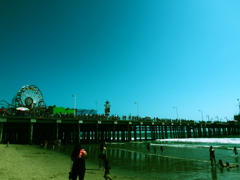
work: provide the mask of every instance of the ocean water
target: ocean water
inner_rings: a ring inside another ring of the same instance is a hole
[[[113,167],[123,169],[127,171],[133,171],[143,175],[149,174],[149,179],[194,179],[216,179],[227,178],[227,175],[222,172],[218,172],[218,168],[214,168],[210,165],[209,154],[209,149],[211,145],[215,150],[216,162],[220,159],[231,164],[239,164],[239,157],[234,155],[233,148],[236,146],[240,154],[240,136],[226,136],[228,137],[214,138],[197,138],[175,139],[159,139],[155,141],[141,142],[134,141],[125,143],[110,143],[106,142],[107,151],[107,155]],[[89,145],[85,148],[90,152],[89,158],[93,160],[97,160],[97,156],[99,152],[98,145]],[[231,178],[239,176],[240,170],[239,168],[232,168]],[[150,143],[150,153],[147,149],[147,143]],[[162,155],[159,147],[162,146],[164,150]],[[208,176],[206,177],[202,177],[204,173]],[[155,154],[154,148],[156,148],[156,152]]]

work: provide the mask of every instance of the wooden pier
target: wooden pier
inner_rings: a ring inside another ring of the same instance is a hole
[[[118,120],[99,120],[93,119],[83,120],[75,118],[48,118],[16,117],[0,117],[0,138],[1,142],[11,141],[9,143],[28,144],[39,144],[45,141],[52,142],[60,139],[64,144],[70,143],[72,139],[77,139],[84,143],[114,142],[141,141],[150,141],[158,139],[177,138],[199,138],[214,137],[228,135],[240,135],[240,124],[218,123],[208,123],[204,122],[198,123],[187,121],[182,122],[156,121],[140,121]]]

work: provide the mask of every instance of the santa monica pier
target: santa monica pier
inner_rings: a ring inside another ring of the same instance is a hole
[[[3,144],[6,142],[24,144],[39,144],[46,141],[51,142],[59,140],[65,145],[73,140],[77,140],[83,143],[115,142],[136,141],[151,141],[156,139],[179,138],[185,138],[214,137],[228,135],[240,135],[240,130],[239,115],[234,116],[234,120],[223,122],[202,121],[196,122],[192,120],[176,119],[165,119],[146,117],[143,118],[138,116],[126,116],[120,117],[115,115],[113,116],[110,115],[110,102],[106,101],[103,105],[105,112],[104,114],[98,114],[96,110],[92,109],[72,109],[54,106],[46,106],[41,91],[37,86],[31,85],[25,85],[18,90],[11,103],[4,100],[0,100],[1,107],[0,112],[0,140]]]

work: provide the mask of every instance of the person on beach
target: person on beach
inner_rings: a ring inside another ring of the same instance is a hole
[[[234,154],[235,155],[237,156],[238,155],[237,148],[235,146],[233,150]]]
[[[149,144],[148,142],[147,147],[148,152],[150,152],[150,142]]]
[[[102,142],[99,146],[99,151],[100,151],[98,156],[99,164],[99,170],[101,170],[101,167],[102,169],[104,159],[103,158],[104,156],[102,155],[106,154],[106,148]]]
[[[104,168],[105,169],[104,176],[102,176],[106,179],[104,180],[109,180],[107,179],[112,180],[111,176],[110,178],[110,171],[111,167],[108,159],[107,158],[106,154],[103,154],[103,158],[102,156],[103,160]]]
[[[52,148],[54,151],[57,143],[56,140],[53,140],[52,144]]]
[[[238,165],[230,165],[227,161],[226,164],[223,164],[222,160],[220,159],[217,165],[220,165],[220,167],[224,167],[229,168],[238,167]]]
[[[7,143],[5,147],[6,148],[10,147],[9,146],[9,141],[7,141]]]
[[[218,161],[217,167],[219,164],[221,168],[222,167],[226,167],[225,163],[224,165],[221,159]]]
[[[163,146],[160,146],[160,147],[161,154],[162,156],[164,151]]]
[[[59,139],[57,143],[58,149],[58,151],[60,151],[62,144],[61,139]]]
[[[85,173],[86,169],[85,165],[85,161],[87,154],[87,153],[82,147],[80,143],[77,143],[74,147],[74,148],[71,154],[72,165],[72,169],[71,170],[69,179],[76,180],[77,180],[77,177],[79,177],[79,180],[84,180]]]
[[[210,157],[211,165],[213,165],[213,161],[216,166],[215,153],[215,152],[212,146],[211,145],[209,150],[210,154]]]
[[[238,167],[238,165],[230,165],[227,161],[226,163],[226,167],[229,168]]]
[[[44,149],[47,149],[48,143],[48,141],[46,139],[44,142]]]

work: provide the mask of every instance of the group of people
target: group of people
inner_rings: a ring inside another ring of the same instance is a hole
[[[69,174],[69,179],[76,180],[78,176],[79,180],[84,180],[85,173],[86,169],[85,164],[85,160],[87,156],[87,152],[83,149],[80,143],[77,143],[74,147],[73,152],[72,150],[71,157],[72,163],[71,170]],[[112,180],[112,178],[110,176],[110,171],[111,167],[109,161],[107,157],[106,148],[104,145],[105,144],[100,144],[99,147],[99,153],[98,157],[99,161],[99,168],[101,171],[102,167],[105,169],[104,176],[105,180]],[[211,166],[215,165],[228,168],[238,167],[238,165],[231,165],[227,162],[224,164],[222,160],[220,159],[217,164],[216,163],[215,155],[215,151],[213,147],[211,145],[209,150],[210,156]],[[233,151],[235,155],[238,155],[237,149],[238,148],[234,147]],[[150,143],[148,143],[147,145],[148,153],[150,150]],[[160,149],[162,154],[163,154],[163,148],[161,145]],[[156,154],[156,147],[154,147],[154,151]]]
[[[160,150],[162,156],[164,151],[163,146],[162,145],[161,147],[160,145]],[[148,152],[150,152],[150,150],[151,144],[149,143],[148,142],[147,147]],[[155,145],[153,149],[154,150],[154,154],[158,153],[157,152],[157,149]]]
[[[84,180],[85,173],[86,171],[85,160],[87,157],[87,153],[82,147],[80,143],[77,143],[74,147],[74,148],[71,154],[71,158],[72,162],[71,169],[69,173],[69,179],[73,180],[77,180],[78,177],[79,179],[80,180]],[[105,146],[104,148],[104,144],[100,144],[99,148],[100,152],[98,156],[99,162],[99,169],[101,170],[102,166],[104,168],[105,172],[104,171],[104,176],[105,180],[112,180],[112,178],[110,176],[110,170],[111,168],[110,163],[107,157],[106,148]]]
[[[211,145],[209,151],[210,154],[210,158],[211,164],[213,167],[213,165],[218,165],[216,166],[220,165],[218,166],[223,167],[229,168],[238,167],[238,165],[231,165],[227,162],[224,164],[222,160],[220,159],[217,164],[216,164],[215,153],[214,149]],[[235,155],[238,155],[237,149],[238,148],[234,147],[233,151]]]

